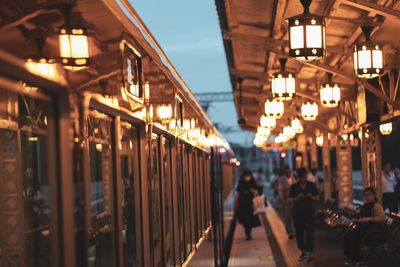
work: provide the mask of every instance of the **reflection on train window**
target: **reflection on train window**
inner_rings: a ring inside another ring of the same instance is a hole
[[[120,151],[121,149],[120,158],[121,165],[122,213],[122,236],[123,240],[124,266],[127,267],[132,267],[137,266],[137,257],[136,253],[137,235],[136,228],[137,230],[136,220],[139,219],[136,215],[137,209],[136,210],[135,194],[136,186],[135,182],[137,182],[139,178],[139,174],[138,157],[139,153],[138,134],[137,129],[133,127],[129,124],[121,121],[121,144]]]
[[[6,91],[0,91],[0,196],[2,200],[0,204],[0,218],[2,223],[0,229],[0,245],[1,251],[0,266],[20,266],[35,267],[54,266],[52,259],[54,244],[52,240],[52,216],[50,189],[52,181],[56,181],[56,167],[54,147],[54,125],[52,107],[51,102],[40,101],[31,97],[19,95]]]
[[[164,147],[163,164],[163,179],[164,195],[163,193],[164,199],[164,221],[165,219],[164,226],[164,247],[166,262],[165,266],[174,266],[174,259],[173,254],[174,256],[173,246],[174,238],[173,240],[172,221],[173,215],[172,206],[172,202],[171,167],[171,144],[169,140],[163,138]]]
[[[111,133],[112,125],[112,121],[110,117],[102,113],[92,110],[89,117],[88,124],[89,144],[90,178],[90,222],[88,252],[88,263],[90,267],[105,267],[114,266],[114,250],[113,233],[114,229],[113,225],[112,212],[113,171],[112,162],[112,137]]]
[[[160,188],[160,184],[159,153],[160,149],[159,142],[159,136],[154,134],[153,133],[152,142],[152,172],[150,176],[150,191],[149,195],[150,199],[149,201],[150,205],[151,240],[152,256],[153,265],[151,266],[157,267],[162,266],[162,246],[161,217],[160,212],[161,214]]]

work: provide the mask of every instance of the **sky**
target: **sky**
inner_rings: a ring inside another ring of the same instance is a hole
[[[130,0],[133,6],[159,43],[174,66],[194,93],[209,92],[221,92],[232,91],[218,18],[214,0]],[[221,102],[212,104],[208,111],[212,121],[226,127],[230,126],[238,129],[236,113],[233,102]],[[239,132],[224,132],[223,134],[229,142],[252,146],[253,134],[246,131]]]

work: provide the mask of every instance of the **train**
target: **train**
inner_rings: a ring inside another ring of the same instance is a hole
[[[0,10],[0,267],[28,266],[33,267],[64,266],[68,267],[191,266],[191,259],[206,245],[212,248],[209,266],[222,266],[226,260],[224,245],[226,229],[224,229],[223,202],[232,185],[238,162],[229,144],[214,126],[194,96],[128,0],[57,0],[25,1],[2,0]]]

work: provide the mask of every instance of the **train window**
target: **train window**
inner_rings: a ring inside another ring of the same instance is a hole
[[[151,241],[151,248],[153,265],[151,266],[157,267],[162,266],[162,241],[161,218],[161,206],[160,171],[159,161],[160,151],[159,136],[153,133],[152,140],[152,169],[150,177],[150,184],[149,201],[150,205]]]
[[[58,246],[54,241],[57,235],[55,231],[53,218],[57,216],[53,209],[55,198],[53,193],[56,193],[54,184],[57,180],[57,167],[55,151],[55,137],[53,111],[53,102],[41,100],[7,91],[0,91],[0,196],[2,200],[0,207],[0,245],[1,251],[0,266],[26,266],[30,267],[51,266],[57,265],[53,258],[53,249]]]
[[[112,119],[108,116],[92,109],[88,120],[89,146],[90,174],[90,221],[88,251],[88,262],[89,266],[103,267],[110,266],[114,266],[115,252],[114,240],[113,236],[114,232],[113,217],[113,165],[112,132]]]
[[[125,267],[132,267],[137,266],[137,253],[138,235],[141,234],[137,231],[138,227],[137,222],[140,222],[139,214],[137,207],[137,197],[139,174],[139,151],[138,132],[136,128],[125,122],[121,122],[120,149],[121,178],[122,214],[122,232],[123,242],[124,264]]]
[[[177,183],[178,205],[178,221],[179,225],[180,251],[180,258],[182,263],[185,259],[186,252],[185,251],[185,240],[184,231],[185,227],[184,226],[185,222],[184,215],[184,200],[183,179],[183,157],[184,153],[182,152],[183,146],[179,143],[177,147]]]
[[[126,43],[124,45],[124,80],[126,89],[133,95],[141,98],[143,97],[142,78],[142,63],[140,55],[133,47]]]
[[[163,138],[164,151],[163,160],[163,192],[164,200],[163,198],[164,208],[163,207],[164,215],[164,240],[165,262],[165,266],[174,266],[174,254],[173,245],[174,243],[172,222],[173,218],[172,201],[172,185],[171,181],[172,177],[171,172],[171,142],[167,139]]]

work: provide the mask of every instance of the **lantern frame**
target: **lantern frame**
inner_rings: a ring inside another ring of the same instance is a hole
[[[61,62],[64,67],[71,70],[79,70],[86,67],[90,65],[90,53],[88,36],[87,29],[80,27],[73,27],[66,25],[61,27],[59,31],[59,36],[60,56]],[[77,55],[75,50],[77,50],[79,45],[79,52]]]
[[[303,119],[307,121],[311,121],[316,120],[316,119],[318,115],[318,107],[317,103],[308,101],[308,102],[303,103],[301,107],[301,112]]]
[[[300,0],[301,3],[304,9],[304,13],[288,18],[289,34],[289,55],[296,59],[310,61],[321,59],[326,56],[325,25],[325,18],[323,17],[309,12],[309,7],[311,4],[312,0]],[[317,32],[321,37],[315,40]],[[297,44],[294,42],[301,37]]]
[[[296,90],[296,86],[295,75],[292,73],[288,72],[285,70],[287,59],[285,58],[280,58],[279,60],[281,67],[280,71],[272,75],[271,80],[271,85],[273,98],[282,101],[286,100],[290,100],[294,97]]]
[[[264,108],[265,106],[265,114],[268,116],[275,117],[273,118],[278,119],[282,117],[284,113],[284,103],[281,101],[275,100],[269,101],[271,100],[267,100],[265,103]]]
[[[383,52],[383,46],[370,40],[370,36],[372,31],[372,26],[363,26],[362,31],[365,37],[365,41],[354,46],[353,59],[354,70],[356,75],[361,78],[372,79],[377,77],[383,74],[383,59],[384,61]]]

